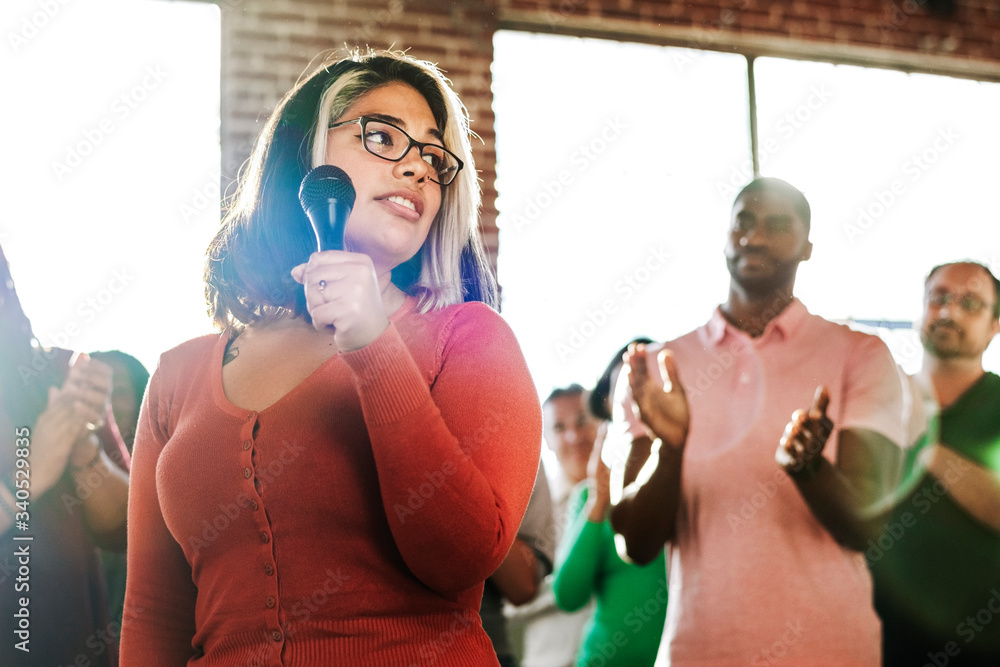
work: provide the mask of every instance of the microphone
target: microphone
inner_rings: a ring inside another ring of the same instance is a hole
[[[346,223],[355,202],[356,194],[353,184],[347,173],[338,167],[331,165],[321,165],[308,172],[300,185],[299,200],[313,228],[317,241],[318,251],[343,249]]]

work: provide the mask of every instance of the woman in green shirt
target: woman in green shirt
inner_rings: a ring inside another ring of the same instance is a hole
[[[623,347],[614,357],[592,393],[590,403],[592,412],[603,421],[590,463],[588,479],[573,490],[567,509],[566,530],[556,554],[554,590],[557,605],[568,613],[582,608],[592,596],[596,596],[596,611],[586,627],[576,662],[577,667],[650,666],[654,663],[662,635],[667,605],[667,579],[664,552],[645,567],[624,561],[618,554],[608,512],[610,505],[610,471],[601,457],[606,429],[610,420],[609,397],[622,364]]]

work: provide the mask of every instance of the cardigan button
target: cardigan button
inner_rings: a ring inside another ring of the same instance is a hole
[[[269,542],[270,538],[267,532],[261,531],[260,536],[261,542],[265,544]]]
[[[250,467],[246,467],[244,470],[244,476],[247,480],[248,479],[252,476],[252,471]]]
[[[266,564],[264,567],[265,574],[269,576],[272,576],[274,572],[274,567],[270,564]]]
[[[248,440],[243,442],[243,450],[249,450],[252,445],[252,441]]]
[[[275,598],[272,596],[268,596],[266,599],[266,607],[270,609],[274,607],[276,602]]]
[[[282,640],[282,634],[280,631],[276,630],[272,632],[272,637],[274,641],[278,642]]]

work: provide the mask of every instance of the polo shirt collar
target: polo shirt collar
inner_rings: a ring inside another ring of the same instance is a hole
[[[759,340],[763,340],[771,336],[776,335],[785,340],[792,336],[802,325],[809,313],[801,301],[794,297],[788,305],[781,313],[767,324]],[[718,306],[706,326],[708,341],[717,346],[724,338],[728,330],[730,335],[747,335],[728,322]]]

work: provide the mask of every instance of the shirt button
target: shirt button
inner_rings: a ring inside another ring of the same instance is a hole
[[[250,467],[246,467],[244,470],[244,474],[245,478],[249,479],[252,475],[252,471]]]
[[[267,532],[266,532],[261,531],[260,536],[261,542],[265,544],[269,542],[270,538]]]
[[[269,608],[273,608],[275,605],[276,601],[274,597],[269,595],[266,599],[266,607]]]
[[[269,576],[273,575],[274,571],[274,567],[270,564],[266,564],[264,568],[265,573]]]
[[[272,639],[277,642],[281,641],[282,639],[282,634],[280,631],[276,630],[272,632]]]
[[[243,443],[243,450],[249,450],[252,444],[253,443],[249,440],[248,440]]]

